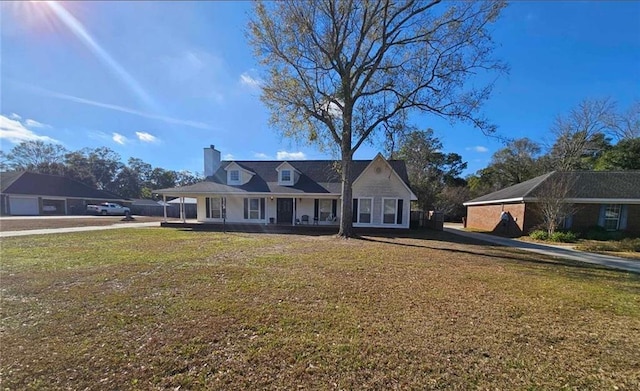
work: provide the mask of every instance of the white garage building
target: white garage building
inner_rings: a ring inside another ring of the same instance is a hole
[[[122,197],[106,191],[95,189],[85,184],[72,179],[60,176],[36,173],[26,171],[0,172],[0,215],[64,215],[85,214],[86,205],[103,202],[112,202],[127,203]]]

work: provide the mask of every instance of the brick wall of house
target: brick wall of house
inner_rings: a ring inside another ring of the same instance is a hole
[[[578,232],[586,230],[597,225],[600,211],[600,204],[577,204],[575,206],[576,210],[573,216],[571,230]]]
[[[509,212],[514,219],[508,235],[511,236],[518,236],[523,234],[527,234],[541,224],[541,220],[535,209],[535,205],[519,203],[520,204],[504,204],[471,206],[467,207],[467,227],[470,228],[501,233],[499,229],[500,215],[503,209]],[[573,216],[571,230],[578,232],[586,230],[597,225],[599,216],[600,204],[577,204],[576,211]],[[635,235],[640,235],[640,205],[627,205],[627,226],[626,231]]]
[[[493,232],[510,236],[518,236],[522,235],[523,227],[525,223],[525,203],[514,203],[512,204],[480,205],[467,207],[467,215],[466,226],[469,228]],[[510,213],[512,219],[506,231],[502,228],[500,217],[503,210]]]
[[[640,235],[640,205],[628,205],[627,220],[627,227],[626,231],[632,233],[636,235]]]
[[[573,217],[572,225],[571,229],[578,232],[586,230],[597,225],[601,206],[600,204],[578,204],[576,212]],[[636,235],[640,235],[640,205],[627,205],[627,226],[626,231]]]

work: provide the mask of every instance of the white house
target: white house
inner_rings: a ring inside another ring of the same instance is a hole
[[[339,171],[339,161],[326,160],[276,161],[220,161],[220,152],[212,146],[204,149],[205,180],[192,185],[154,191],[166,197],[188,197],[197,199],[197,221],[205,223],[218,223],[224,220],[229,223],[284,224],[292,225],[301,224],[336,225],[340,222],[341,182]],[[372,160],[354,160],[352,165],[353,187],[353,212],[353,227],[409,228],[410,201],[417,199],[409,186],[405,162],[398,160],[387,160],[380,153]]]

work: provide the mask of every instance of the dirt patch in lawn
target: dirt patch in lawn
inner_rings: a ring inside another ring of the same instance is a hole
[[[192,232],[152,228],[105,231],[99,237],[85,233],[2,239],[2,286],[0,375],[3,387],[14,389],[434,389],[452,390],[481,389],[639,389],[640,383],[640,279],[637,275],[485,245],[446,233],[424,232],[407,237],[371,236],[346,241],[324,236]]]
[[[48,218],[2,219],[0,221],[0,232],[31,230],[41,229],[60,228],[99,226],[107,226],[117,224],[130,222],[134,223],[139,222],[149,222],[162,221],[162,217],[134,216],[134,220],[124,221],[124,216],[97,216],[93,217],[71,218]]]

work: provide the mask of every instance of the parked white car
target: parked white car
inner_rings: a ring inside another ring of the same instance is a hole
[[[91,214],[106,215],[130,215],[130,208],[121,206],[121,205],[114,203],[102,203],[98,205],[87,205],[87,210],[86,208],[87,213]]]

